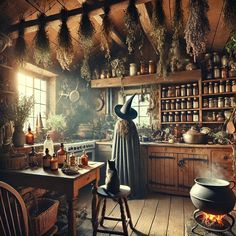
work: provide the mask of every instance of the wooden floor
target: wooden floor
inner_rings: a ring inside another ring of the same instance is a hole
[[[193,206],[189,198],[185,197],[173,196],[155,193],[153,193],[148,195],[146,199],[134,200],[129,200],[128,202],[130,209],[134,226],[136,230],[134,233],[129,227],[129,235],[135,236],[136,235],[145,236],[143,235],[162,236],[185,236],[185,223],[191,216],[194,210]],[[78,227],[78,235],[88,236],[92,236],[91,216],[91,212],[90,207],[86,209],[88,213],[86,220]],[[107,215],[115,217],[120,217],[120,212],[118,206],[112,201],[108,199],[107,210]],[[117,224],[115,221],[105,221],[104,225],[110,228],[117,230],[122,230],[121,223]],[[85,197],[81,193],[80,203],[80,207],[87,207],[90,203],[90,199],[87,193]],[[107,234],[98,233],[97,236],[105,235],[109,235]]]

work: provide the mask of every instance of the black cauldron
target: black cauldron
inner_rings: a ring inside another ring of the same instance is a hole
[[[235,203],[235,197],[234,193],[231,189],[235,186],[235,182],[230,181],[230,182],[225,180],[212,178],[196,178],[195,181],[194,179],[195,183],[193,186],[190,191],[190,196],[193,204],[196,208],[209,214],[220,215],[226,214],[230,212],[231,212],[234,207]],[[231,182],[232,182],[234,186],[230,187],[230,186]]]

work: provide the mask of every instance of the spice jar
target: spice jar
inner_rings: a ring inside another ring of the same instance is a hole
[[[219,65],[220,63],[220,57],[218,53],[216,52],[214,52],[213,55],[213,61],[214,65]]]
[[[223,55],[221,59],[221,66],[223,67],[227,67],[228,65],[228,59],[226,55]]]
[[[191,98],[188,98],[187,101],[187,109],[192,109],[192,102]]]
[[[167,97],[174,97],[175,93],[175,88],[170,86],[168,88]]]
[[[232,90],[231,85],[229,80],[226,81],[225,91],[227,92],[231,92]]]
[[[181,108],[181,103],[180,99],[176,99],[176,110],[182,109]]]
[[[199,120],[199,118],[198,111],[193,111],[193,122],[198,122]]]
[[[186,109],[187,108],[186,99],[181,99],[181,109]]]
[[[165,110],[170,110],[170,101],[168,99],[165,103]]]
[[[129,72],[130,76],[135,76],[137,73],[137,68],[135,63],[130,63]]]
[[[162,98],[165,98],[167,94],[167,92],[166,94],[167,90],[166,87],[162,87],[162,91],[161,94]]]
[[[174,122],[174,117],[172,112],[169,112],[169,122]]]
[[[194,83],[193,86],[193,90],[192,95],[195,95],[193,96],[198,95],[199,92],[197,83]]]
[[[213,100],[213,107],[218,107],[218,100],[219,99],[215,98]]]
[[[186,96],[186,86],[185,85],[181,85],[181,96]]]
[[[204,83],[203,86],[203,94],[208,94],[209,92],[208,84],[206,83]]]
[[[192,89],[191,84],[187,84],[187,93],[186,91],[187,96],[192,96]]]
[[[230,107],[231,104],[230,99],[229,97],[225,97],[224,100],[224,107]]]
[[[194,98],[193,101],[193,107],[194,109],[199,107],[198,99],[196,98]]]
[[[171,110],[175,110],[175,100],[171,100],[170,106]]]
[[[224,93],[225,91],[225,86],[223,82],[224,81],[220,81],[219,89],[219,93]]]
[[[155,66],[154,61],[150,60],[149,63],[149,65],[148,70],[149,74],[154,74],[155,72]]]
[[[162,119],[164,123],[165,122],[168,122],[168,114],[169,113],[165,112],[164,111]]]
[[[230,107],[234,107],[234,97],[230,97]]]
[[[208,108],[209,106],[209,104],[208,99],[203,99],[203,106],[204,108]]]
[[[181,114],[181,122],[186,122],[187,120],[186,112],[184,111],[182,111]]]
[[[209,98],[209,106],[207,107],[212,108],[214,107],[213,98]]]
[[[76,166],[76,157],[74,153],[71,153],[69,157],[70,162],[70,166]]]
[[[219,97],[218,100],[218,107],[220,108],[224,107],[224,102],[222,97]]]
[[[219,89],[218,84],[216,81],[214,84],[214,93],[219,93]]]
[[[140,74],[142,75],[146,73],[145,63],[144,62],[140,62]]]
[[[222,78],[226,79],[228,76],[228,71],[227,67],[223,67],[221,70],[221,78]]]
[[[181,92],[180,87],[178,84],[175,89],[175,95],[176,97],[180,97],[181,96]]]
[[[180,122],[180,112],[176,111],[175,114],[175,122]]]
[[[209,94],[213,94],[213,86],[212,82],[209,82],[209,86],[208,90],[209,88],[208,92]]]
[[[232,82],[232,90],[231,88],[232,92],[236,92],[236,81],[234,79]]]
[[[191,111],[187,111],[187,122],[192,122],[193,120],[192,112]]]
[[[215,66],[214,69],[214,78],[217,78],[215,79],[220,78],[220,71],[219,67]]]
[[[165,101],[162,100],[161,103],[161,109],[164,110],[166,109],[166,106]]]

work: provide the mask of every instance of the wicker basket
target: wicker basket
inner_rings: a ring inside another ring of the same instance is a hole
[[[35,205],[33,206],[29,209],[30,215],[30,222],[32,230],[32,235],[39,236],[40,236],[44,234],[54,226],[57,220],[57,214],[58,210],[59,202],[60,201],[56,200],[46,198],[42,198],[38,199],[38,204],[37,214]]]

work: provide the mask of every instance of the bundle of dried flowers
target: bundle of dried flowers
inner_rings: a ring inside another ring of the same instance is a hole
[[[66,9],[62,9],[61,12],[61,18],[62,22],[58,34],[57,39],[58,37],[57,61],[58,60],[63,70],[70,70],[70,68],[69,68],[73,60],[74,54],[73,49],[72,38],[71,33],[67,25],[67,20],[68,18]]]
[[[125,12],[124,18],[124,22],[127,30],[126,43],[128,46],[128,50],[129,54],[133,53],[135,48],[135,43],[140,36],[142,37],[143,32],[142,29],[139,19],[139,14],[137,9],[135,5],[136,0],[129,0],[129,3],[127,8]],[[139,47],[140,49],[140,46]]]
[[[223,14],[224,22],[226,27],[227,27],[231,30],[235,30],[236,28],[236,1],[234,0],[225,0]]]
[[[94,27],[89,17],[88,13],[89,13],[88,9],[88,5],[85,1],[82,5],[83,12],[82,13],[79,29],[78,33],[80,41],[80,44],[83,50],[85,58],[89,56],[90,51],[93,46],[93,43],[92,38],[95,31]]]
[[[206,48],[207,34],[210,30],[210,27],[207,15],[207,11],[209,10],[208,0],[190,0],[189,14],[185,30],[185,35],[186,45],[187,43],[186,49],[187,53],[194,57],[194,61],[196,61],[196,57],[200,54],[205,52]]]
[[[46,25],[45,14],[43,13],[41,14],[40,14],[38,18],[39,22],[39,27],[37,32],[34,38],[35,47],[34,56],[35,60],[37,64],[42,64],[44,68],[45,67],[48,67],[50,64],[50,45],[49,38],[46,31]]]
[[[109,16],[110,11],[110,7],[107,5],[108,6],[104,6],[104,17],[103,19],[101,29],[102,27],[101,34],[101,47],[105,54],[105,59],[106,57],[109,61],[111,57],[111,53],[110,46],[112,41],[111,34],[113,26],[113,25]],[[106,4],[106,1],[105,2]]]
[[[25,66],[24,65],[27,59],[27,45],[24,36],[24,20],[23,18],[20,22],[18,32],[18,37],[15,44],[14,51],[17,63],[21,66]]]
[[[167,54],[165,47],[166,35],[167,30],[166,27],[166,19],[165,14],[163,8],[163,1],[161,0],[156,0],[153,8],[152,19],[152,25],[153,29],[151,33],[151,36],[157,48],[157,50],[159,54],[159,62],[158,71],[159,75],[161,75],[165,77],[167,76],[167,62],[166,58],[168,57]]]
[[[180,48],[180,38],[183,32],[183,14],[181,0],[175,0],[175,6],[173,18],[172,25],[173,25],[174,33],[173,31],[171,50],[170,49],[171,56],[171,62],[174,63],[178,61],[180,61],[181,57]]]

